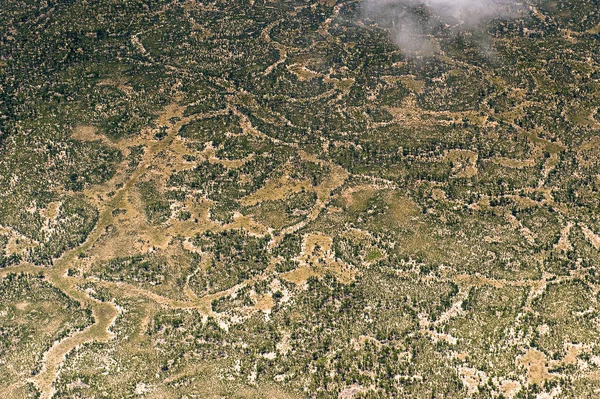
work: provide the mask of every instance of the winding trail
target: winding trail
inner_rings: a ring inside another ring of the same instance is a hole
[[[157,119],[157,128],[167,128],[167,135],[163,140],[150,143],[139,164],[110,199],[105,202],[99,199],[103,193],[96,189],[89,192],[87,198],[100,208],[100,213],[95,227],[82,244],[64,253],[51,268],[34,266],[26,263],[0,270],[0,279],[11,273],[24,273],[41,275],[51,284],[79,303],[84,308],[90,309],[94,318],[93,324],[53,344],[43,357],[41,371],[30,379],[40,390],[42,399],[51,399],[55,392],[53,385],[58,376],[60,368],[68,353],[87,342],[107,342],[115,336],[109,329],[120,313],[116,305],[110,302],[103,302],[91,297],[77,287],[89,280],[80,276],[69,276],[68,271],[77,261],[78,256],[92,248],[104,233],[106,228],[114,222],[113,210],[122,207],[127,198],[129,192],[140,180],[157,155],[171,145],[181,127],[188,122],[213,116],[219,112],[183,117],[184,107],[173,104],[167,106]],[[119,282],[93,281],[98,284],[110,288],[118,287],[120,292],[128,296],[137,297],[142,296],[158,304],[178,309],[196,309],[206,316],[215,316],[211,309],[211,302],[215,299],[233,292],[242,286],[264,277],[258,276],[224,291],[184,301],[170,299],[129,284]],[[325,201],[319,201],[309,219],[316,218],[325,205]],[[308,220],[296,226],[294,230],[309,222]]]
[[[260,275],[220,292],[200,297],[188,295],[189,300],[174,300],[127,283],[92,280],[78,276],[69,276],[68,271],[78,260],[79,255],[91,249],[105,233],[106,228],[114,222],[113,210],[123,207],[129,193],[142,178],[157,156],[172,144],[180,128],[188,122],[221,114],[231,111],[240,118],[240,124],[244,133],[266,139],[275,144],[282,145],[295,149],[303,160],[321,164],[330,168],[330,176],[314,188],[317,195],[316,202],[308,215],[297,223],[281,230],[269,243],[269,250],[278,245],[286,235],[292,234],[318,218],[331,202],[331,193],[345,183],[351,177],[359,177],[392,189],[398,189],[397,185],[392,181],[378,177],[351,173],[334,162],[324,160],[302,151],[296,143],[289,143],[268,135],[253,127],[247,116],[230,103],[227,109],[205,114],[183,117],[185,107],[173,104],[167,106],[157,119],[157,127],[167,128],[167,135],[162,141],[149,141],[147,149],[136,169],[128,173],[121,188],[117,189],[112,197],[106,201],[98,201],[97,195],[107,193],[91,190],[87,197],[100,209],[98,221],[84,243],[66,252],[57,260],[52,268],[38,267],[30,264],[8,267],[0,271],[0,279],[11,273],[26,273],[43,275],[48,282],[92,312],[95,321],[88,327],[54,343],[44,355],[42,370],[28,380],[38,385],[42,399],[51,399],[55,392],[53,385],[67,354],[87,342],[107,342],[115,336],[109,329],[120,313],[115,303],[98,301],[77,288],[83,283],[92,281],[100,286],[119,290],[125,296],[146,298],[155,303],[175,309],[195,309],[207,316],[217,316],[212,312],[211,304],[214,299],[233,293],[241,287],[266,277]],[[469,287],[484,284],[495,286],[519,285],[532,287],[528,297],[526,311],[531,311],[531,303],[544,289],[550,276],[545,275],[541,280],[516,282],[461,276],[457,273],[444,280],[454,277],[461,286],[461,290],[452,307],[437,320],[420,320],[424,329],[443,324],[460,312],[460,307],[468,292]],[[264,72],[268,75],[276,66],[285,61],[286,48],[270,42],[280,51],[281,59]],[[263,36],[268,42],[270,29],[279,22],[275,21],[263,31]],[[574,275],[561,278],[561,281],[578,277]],[[148,324],[147,317],[141,325]]]
[[[158,117],[158,127],[167,127],[168,133],[165,139],[151,144],[138,166],[120,190],[103,206],[96,225],[84,243],[64,253],[62,257],[56,260],[52,268],[37,267],[29,264],[6,268],[0,272],[0,277],[19,272],[43,275],[47,281],[73,299],[79,302],[82,307],[90,309],[94,318],[94,323],[83,330],[73,334],[62,340],[54,343],[43,358],[43,366],[39,374],[34,376],[29,380],[36,384],[41,392],[41,399],[50,399],[55,392],[53,384],[57,377],[59,369],[68,353],[79,346],[91,341],[106,342],[113,338],[114,334],[108,330],[120,312],[113,303],[97,301],[78,289],[78,285],[86,281],[83,277],[67,275],[68,270],[76,261],[77,256],[91,248],[96,241],[101,237],[106,227],[110,225],[113,218],[112,211],[121,204],[129,190],[136,185],[155,155],[171,144],[181,126],[192,119],[196,119],[200,116],[181,118],[184,108],[171,103]],[[171,118],[178,118],[177,122],[173,123]]]
[[[82,284],[90,281],[107,288],[118,288],[123,295],[131,297],[144,297],[158,304],[175,309],[195,309],[207,316],[219,316],[212,312],[211,305],[213,300],[232,293],[241,287],[256,282],[266,276],[260,275],[252,278],[223,291],[198,297],[192,297],[188,300],[174,300],[126,283],[95,280],[76,275],[69,275],[68,270],[76,264],[78,255],[90,250],[103,235],[107,227],[114,222],[113,210],[122,207],[127,200],[129,191],[138,183],[156,156],[171,145],[181,127],[192,120],[204,119],[222,113],[223,111],[182,117],[185,107],[171,104],[157,117],[157,128],[167,128],[167,136],[161,141],[151,142],[137,167],[125,180],[123,184],[108,201],[100,200],[104,193],[94,189],[87,194],[89,200],[101,209],[96,226],[82,244],[66,252],[54,262],[53,268],[40,267],[25,263],[0,270],[0,279],[12,273],[23,273],[41,275],[51,284],[79,303],[81,307],[91,310],[94,320],[91,325],[53,344],[43,357],[41,371],[30,379],[40,390],[42,399],[51,399],[55,392],[53,384],[68,353],[87,342],[107,342],[115,336],[109,329],[119,315],[119,309],[114,303],[97,300],[78,288]],[[328,202],[321,197],[308,219],[294,226],[290,232],[298,229],[318,216]],[[333,187],[328,183],[322,187],[323,197],[328,196],[331,190],[344,182],[347,177],[345,171],[336,170],[338,177],[332,180]]]

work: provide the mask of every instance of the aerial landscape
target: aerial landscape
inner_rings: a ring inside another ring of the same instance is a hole
[[[539,399],[600,397],[600,156],[600,0],[4,0],[0,2],[0,394],[3,398],[185,398],[362,399],[385,398],[468,398]]]

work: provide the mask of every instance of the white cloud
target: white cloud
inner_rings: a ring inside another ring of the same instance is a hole
[[[431,55],[436,52],[437,47],[435,37],[443,29],[455,35],[461,32],[477,30],[485,23],[495,19],[507,19],[516,17],[525,9],[524,5],[516,0],[363,0],[362,5],[363,17],[376,23],[388,29],[395,43],[405,52],[410,55]]]

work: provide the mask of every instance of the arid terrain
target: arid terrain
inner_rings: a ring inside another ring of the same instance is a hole
[[[127,1],[100,0],[93,2],[6,0],[0,8],[0,393],[6,398],[428,398],[600,398],[600,168],[600,4],[594,0],[542,0],[523,3],[519,15],[495,15],[464,31],[427,22],[427,36],[434,44],[432,54],[411,54],[390,25],[365,13],[364,2],[351,0]]]

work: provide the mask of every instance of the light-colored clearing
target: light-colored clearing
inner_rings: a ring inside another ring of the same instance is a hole
[[[288,195],[300,192],[303,190],[310,190],[311,186],[310,182],[308,180],[298,181],[292,179],[286,175],[273,179],[268,180],[265,185],[253,193],[241,199],[240,198],[240,203],[245,206],[252,206],[264,201],[273,201],[286,198]]]
[[[530,167],[532,167],[536,164],[534,159],[529,159],[521,160],[502,157],[492,159],[495,163],[508,168],[519,169]]]
[[[554,377],[548,373],[548,362],[544,353],[534,349],[528,349],[525,355],[519,358],[519,362],[527,368],[528,372],[528,380],[530,384],[541,384],[545,381]]]
[[[350,283],[356,275],[356,271],[348,265],[335,259],[332,249],[332,237],[318,233],[310,233],[304,237],[301,254],[295,259],[299,262],[300,266],[292,271],[280,274],[281,278],[296,284],[304,284],[311,277],[323,277],[327,272],[331,272],[343,283]]]
[[[254,307],[254,308],[258,310],[265,311],[263,312],[269,311],[273,308],[274,304],[274,303],[273,299],[271,295],[265,294],[266,295],[261,295],[256,297],[256,303]]]
[[[445,158],[454,164],[452,171],[455,177],[461,177],[468,178],[472,177],[476,175],[478,171],[476,165],[478,158],[478,154],[472,151],[466,150],[451,150],[446,152]]]
[[[585,226],[582,226],[581,228],[585,236],[591,244],[595,249],[600,249],[600,237],[592,231],[592,230]]]
[[[358,394],[365,391],[365,388],[359,385],[352,385],[352,386],[345,388],[341,390],[338,396],[338,399],[351,399],[355,397]]]
[[[572,246],[569,240],[569,235],[570,231],[573,226],[572,222],[568,222],[566,226],[561,230],[561,235],[559,240],[557,244],[554,245],[554,249],[555,249],[566,252],[572,249]]]
[[[114,336],[108,329],[117,317],[118,313],[114,306],[108,303],[99,303],[96,307],[92,309],[93,315],[96,322],[90,326],[83,330],[70,336],[66,339],[55,343],[44,355],[42,371],[37,375],[31,378],[38,386],[41,390],[43,399],[48,399],[52,397],[55,391],[52,384],[57,375],[58,369],[63,362],[67,353],[86,342],[93,340],[100,342],[106,342]]]
[[[465,367],[459,367],[459,376],[464,385],[466,386],[469,393],[471,395],[478,392],[478,389],[480,385],[486,382],[488,378],[485,372],[473,368]]]
[[[596,34],[600,34],[600,24],[597,25],[597,26],[586,31],[586,33],[594,35]]]
[[[260,223],[256,221],[251,217],[243,215],[237,212],[233,215],[234,221],[230,223],[223,227],[227,230],[237,229],[241,229],[245,230],[254,235],[263,236],[269,232],[269,229]]]
[[[511,399],[520,391],[521,387],[521,383],[517,381],[511,380],[506,380],[508,381],[503,381],[501,385],[499,387],[500,392],[506,396],[507,398]]]
[[[583,351],[583,345],[579,344],[567,344],[567,352],[563,360],[562,359],[562,364],[567,365],[576,365],[577,363],[577,358]]]
[[[84,141],[94,141],[103,140],[104,136],[97,134],[98,129],[94,126],[84,125],[78,125],[73,129],[72,138],[77,140]]]
[[[393,221],[400,225],[405,225],[411,223],[414,217],[418,216],[420,212],[419,206],[411,199],[407,197],[395,195],[393,192],[386,196],[386,201],[389,205],[389,215],[392,221]]]
[[[317,78],[321,76],[321,74],[316,72],[309,69],[305,66],[300,64],[292,64],[288,66],[287,65],[287,69],[295,75],[297,76],[298,80],[303,81],[308,81]]]

